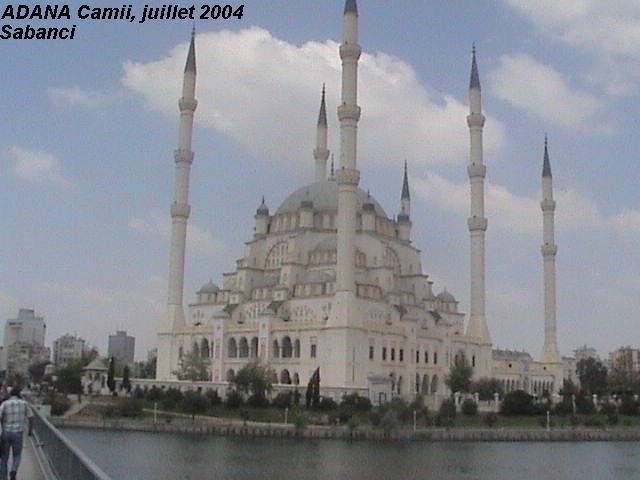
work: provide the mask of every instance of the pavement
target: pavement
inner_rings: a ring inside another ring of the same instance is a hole
[[[23,441],[23,447],[21,461],[17,474],[17,480],[46,480],[45,476],[36,455],[34,443],[35,437],[29,437],[25,434]]]

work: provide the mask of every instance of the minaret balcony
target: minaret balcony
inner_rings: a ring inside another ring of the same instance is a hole
[[[340,121],[344,120],[348,120],[359,121],[361,114],[361,108],[356,105],[351,105],[343,104],[338,107],[338,117]]]
[[[542,254],[544,257],[551,256],[555,256],[557,253],[558,249],[557,245],[553,244],[545,244],[541,246],[541,250]]]
[[[468,165],[467,169],[469,178],[485,178],[486,174],[486,166],[482,164],[470,164],[472,165]]]
[[[182,149],[178,149],[174,151],[174,157],[175,163],[186,163],[190,165],[194,159],[194,153],[190,150]]]
[[[469,127],[478,127],[482,128],[484,126],[485,122],[485,117],[483,114],[479,113],[472,113],[467,116],[467,122]]]
[[[554,200],[550,199],[543,199],[540,204],[543,212],[552,212],[554,211],[556,207],[556,203]]]
[[[487,231],[488,222],[487,218],[479,217],[475,216],[468,219],[468,225],[469,231]]]
[[[362,51],[361,47],[357,44],[351,43],[343,43],[340,47],[339,51],[340,53],[340,58],[343,60],[348,59],[352,59],[357,61],[360,57]]]
[[[342,168],[336,172],[336,178],[338,185],[352,185],[356,186],[359,184],[360,176],[360,172],[356,169],[350,169]]]
[[[190,215],[190,209],[191,209],[190,205],[174,202],[171,206],[171,218],[188,218]]]
[[[179,108],[180,112],[193,112],[197,109],[198,101],[194,98],[188,98],[182,97],[179,101]]]

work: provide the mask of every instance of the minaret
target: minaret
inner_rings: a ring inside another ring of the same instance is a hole
[[[400,212],[397,217],[398,229],[398,238],[403,241],[408,242],[410,241],[411,224],[410,215],[410,195],[408,177],[407,163],[405,160],[404,167],[404,173],[401,197],[401,207]]]
[[[195,154],[191,149],[194,113],[198,103],[195,97],[196,73],[195,42],[195,28],[192,33],[183,79],[182,96],[179,101],[180,119],[178,147],[174,154],[176,168],[175,173],[174,199],[170,209],[172,221],[168,284],[168,302],[166,315],[159,330],[157,379],[165,379],[170,377],[172,364],[175,367],[174,354],[171,341],[171,332],[185,325],[185,317],[183,307],[183,293],[185,252],[187,225],[187,221],[190,214],[190,207],[188,200],[190,168]]]
[[[557,345],[556,328],[556,296],[555,259],[557,252],[554,235],[554,215],[556,204],[553,198],[552,176],[549,158],[547,139],[545,135],[544,157],[541,183],[542,187],[542,194],[541,207],[543,215],[543,242],[541,249],[543,260],[544,296],[545,331],[544,343],[541,361],[551,363],[557,363],[561,361]]]
[[[327,162],[329,155],[329,150],[327,149],[328,135],[327,116],[326,112],[325,93],[325,86],[323,85],[321,102],[317,126],[316,148],[314,149],[315,167],[315,182],[326,181],[326,172]]]
[[[482,141],[485,118],[482,113],[481,98],[481,89],[476,59],[475,45],[472,52],[472,64],[469,89],[470,114],[466,117],[470,133],[470,163],[468,167],[468,173],[470,181],[470,216],[468,220],[468,226],[470,234],[470,317],[466,335],[478,340],[481,344],[490,344],[491,340],[485,317],[485,234],[487,227],[487,220],[484,214],[484,179],[486,175],[486,168],[483,162],[483,146]]]
[[[337,233],[337,257],[336,292],[353,294],[355,290],[354,274],[355,264],[356,207],[358,186],[360,174],[356,167],[357,143],[357,126],[360,116],[360,108],[357,104],[357,87],[358,63],[361,53],[361,48],[358,44],[358,13],[356,0],[346,0],[343,21],[343,42],[340,47],[340,56],[342,60],[342,102],[338,109],[338,116],[340,123],[340,163],[336,178],[339,187]],[[346,317],[342,321],[349,321]]]

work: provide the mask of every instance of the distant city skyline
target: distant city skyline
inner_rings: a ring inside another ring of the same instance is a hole
[[[414,245],[422,250],[422,263],[438,291],[445,287],[461,302],[460,310],[468,313],[468,134],[466,126],[468,70],[472,42],[476,42],[486,115],[485,160],[487,167],[487,318],[495,347],[527,351],[538,358],[543,343],[540,186],[544,134],[548,134],[556,200],[558,343],[563,356],[584,344],[595,347],[602,358],[622,345],[638,346],[640,208],[637,191],[639,146],[635,130],[639,109],[640,6],[621,1],[597,2],[503,0],[437,3],[361,1],[361,92],[363,108],[359,144],[363,188],[372,190],[389,214],[396,210],[404,160],[408,160],[413,200]],[[106,353],[109,334],[122,329],[135,336],[140,360],[155,346],[157,325],[165,309],[169,230],[180,77],[192,23],[174,21],[141,25],[115,22],[83,22],[73,41],[46,42],[2,41],[3,70],[0,129],[1,254],[0,315],[7,321],[21,308],[33,308],[47,321],[47,344],[66,333],[76,333]],[[323,82],[327,87],[330,150],[339,156],[336,111],[339,95],[339,65],[336,56],[342,0],[319,2],[268,2],[246,1],[243,20],[197,22],[199,73],[191,193],[192,215],[188,234],[185,303],[192,302],[199,286],[233,268],[252,232],[253,215],[263,194],[272,210],[302,181],[313,176],[313,151],[317,103]]]

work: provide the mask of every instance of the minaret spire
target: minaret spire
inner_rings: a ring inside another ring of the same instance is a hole
[[[330,153],[327,148],[328,138],[328,132],[326,108],[325,93],[325,86],[323,83],[321,102],[317,125],[317,129],[316,148],[314,149],[315,169],[315,182],[318,182],[326,180],[326,173],[327,161]]]
[[[400,212],[397,217],[398,230],[397,228],[398,237],[401,241],[410,242],[411,227],[412,223],[410,219],[410,212],[411,206],[409,185],[408,178],[408,173],[407,162],[405,159],[404,166],[404,171],[401,198],[401,205]]]
[[[174,198],[170,210],[172,222],[168,282],[168,296],[167,313],[159,329],[157,379],[170,379],[172,369],[176,368],[178,359],[172,341],[172,332],[184,326],[185,320],[183,304],[184,273],[187,223],[190,213],[190,206],[188,202],[190,168],[195,155],[191,149],[194,113],[197,107],[197,102],[195,98],[196,76],[195,43],[195,31],[192,32],[183,78],[182,96],[179,101],[180,121],[178,141],[178,149],[173,153],[176,167],[175,176]]]
[[[485,315],[485,234],[488,223],[484,213],[484,179],[486,175],[486,168],[483,162],[483,153],[482,140],[485,117],[482,113],[481,92],[476,56],[475,44],[472,51],[472,59],[469,94],[470,113],[467,118],[467,122],[470,132],[470,162],[467,169],[470,181],[470,216],[468,220],[468,226],[470,234],[470,316],[467,328],[467,335],[475,339],[482,345],[489,345],[491,341]]]
[[[556,286],[555,259],[557,252],[557,247],[555,243],[554,226],[554,215],[556,204],[553,198],[553,190],[551,170],[549,158],[547,138],[545,137],[543,168],[541,183],[542,191],[541,207],[543,215],[543,243],[541,247],[543,262],[544,296],[545,333],[542,357],[542,362],[559,363],[561,360],[557,345],[556,318]]]

